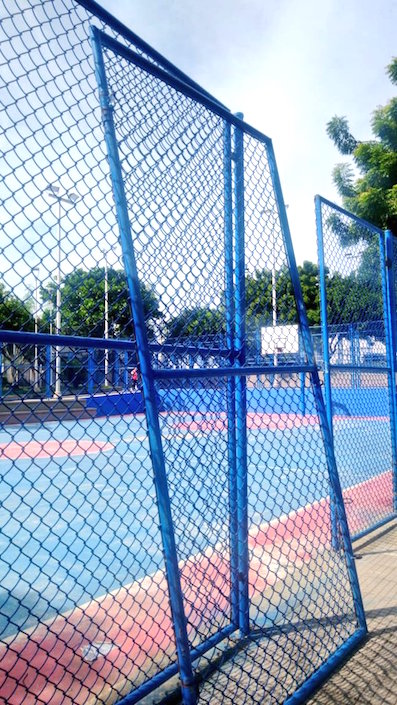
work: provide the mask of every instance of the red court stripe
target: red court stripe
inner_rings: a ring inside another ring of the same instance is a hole
[[[161,660],[162,668],[175,660],[175,647],[166,581],[163,571],[107,594],[16,637],[10,637],[0,645],[0,692],[8,705],[45,703],[49,705],[80,705],[97,702],[102,697],[113,703],[136,686],[146,669]],[[250,561],[249,588],[251,598],[262,599],[263,591],[285,575],[289,563],[298,569],[331,543],[329,498],[325,498],[264,524],[249,534]],[[223,619],[228,620],[230,597],[229,555],[225,547],[219,546],[189,559],[179,567],[192,636],[194,628],[204,624],[214,624],[223,612]],[[344,491],[352,531],[362,530],[369,496],[376,497],[376,512],[384,510],[392,499],[392,475],[389,471]],[[110,651],[92,661],[84,659],[84,646],[104,643],[111,643]]]
[[[105,441],[84,439],[79,441],[71,439],[62,441],[52,440],[39,442],[34,440],[23,442],[18,442],[14,441],[7,443],[0,443],[0,460],[5,460],[48,458],[72,456],[90,454],[94,454],[110,450],[114,447],[112,443]]]
[[[319,423],[318,417],[314,415],[266,413],[261,413],[249,412],[247,415],[247,429],[256,429],[281,430],[313,426]],[[227,418],[222,411],[217,418],[207,416],[191,418],[187,417],[185,421],[179,421],[172,424],[173,428],[189,431],[202,431],[227,430]]]

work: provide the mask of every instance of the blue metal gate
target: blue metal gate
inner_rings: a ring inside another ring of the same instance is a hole
[[[0,29],[2,154],[0,325],[0,586],[0,699],[10,705],[163,702],[169,694],[188,703],[265,702],[300,703],[365,634],[365,623],[330,436],[271,141],[230,112],[92,0],[27,0],[6,5]],[[93,23],[113,39],[94,29],[94,64],[90,33]]]
[[[312,512],[317,501],[324,502],[327,492],[318,493],[320,483],[330,481],[331,502],[326,571],[319,570],[317,593],[328,592],[330,575],[342,557],[352,589],[356,614],[344,637],[349,644],[361,638],[365,626],[335,463],[288,227],[271,141],[243,122],[241,115],[233,116],[214,102],[93,27],[92,40],[114,198],[135,323],[151,451],[183,702],[197,703],[197,684],[202,697],[217,684],[223,661],[241,669],[233,655],[253,638],[267,641],[269,628],[283,630],[291,620],[300,619],[308,597],[308,582],[297,580],[297,594],[284,582],[280,595],[260,587],[263,569],[269,574],[265,548],[257,538],[264,530],[263,518],[268,517],[276,532],[270,553],[287,552],[298,532],[288,524],[296,507],[307,532],[314,531]],[[277,294],[277,278],[290,282],[297,310],[291,317],[302,343],[294,347],[294,325],[284,327],[285,344],[274,343],[272,360],[252,361],[253,338],[262,335],[263,312],[249,287],[265,267],[272,272],[273,299]],[[299,388],[299,396],[306,395],[304,414],[300,417],[296,392],[287,400],[288,420],[277,419],[276,426],[292,430],[292,447],[287,450],[285,438],[270,442],[254,433],[270,426],[269,419],[252,413],[248,400],[249,387],[257,388],[273,375],[272,403],[276,401],[278,389],[291,388],[309,376],[309,391]],[[165,337],[155,353],[147,334],[138,278],[152,282],[168,315],[178,320],[174,337]],[[175,416],[159,417],[156,400],[161,389],[179,387],[189,390],[185,402],[191,418],[184,428],[189,433],[198,428],[200,435],[186,449],[175,431]],[[267,695],[272,667],[261,676],[252,680],[247,689]],[[215,498],[217,524],[223,532],[209,538],[205,518]],[[205,411],[218,419],[199,418],[203,391],[218,392],[218,407],[207,401]],[[216,677],[202,675],[201,657],[216,646],[221,650],[220,664],[205,660],[204,670],[215,671]],[[321,668],[292,696],[291,702],[303,697],[320,678]],[[323,450],[319,452],[319,434],[307,434],[306,415],[324,436]],[[214,337],[210,353],[204,344],[207,324]],[[196,580],[204,544],[207,569]],[[178,454],[169,456],[169,435],[178,442]],[[339,536],[337,553],[332,548],[331,523]],[[258,477],[258,469],[264,466],[273,471],[271,478]],[[163,354],[173,359],[172,369],[164,369]],[[315,491],[305,488],[305,477],[310,466],[308,481],[317,486]],[[292,479],[289,452],[298,466]],[[141,694],[139,690],[127,700],[134,703]],[[294,499],[285,506],[292,487]],[[279,512],[288,516],[285,526]],[[181,468],[191,471],[180,477]],[[191,517],[197,522],[192,532]],[[240,632],[236,648],[235,631]],[[245,659],[251,661],[247,647]]]
[[[326,405],[345,502],[351,535],[356,538],[393,518],[397,509],[396,402],[395,375],[395,316],[396,318],[393,237],[389,231],[384,232],[323,198],[316,196],[316,209],[320,273],[324,384]]]

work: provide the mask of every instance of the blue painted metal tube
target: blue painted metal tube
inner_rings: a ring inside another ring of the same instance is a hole
[[[51,362],[52,354],[51,356],[52,348],[50,345],[46,345],[45,350],[45,394],[48,399],[51,395]]]
[[[265,144],[270,144],[271,140],[257,129],[243,121],[240,113],[233,115],[225,108],[220,104],[211,99],[206,95],[161,68],[130,49],[124,44],[122,44],[115,39],[101,31],[97,30],[102,45],[111,49],[116,54],[135,64],[141,68],[149,74],[158,78],[164,83],[174,88],[183,94],[193,99],[199,104],[203,105],[220,117],[225,119],[231,124]]]
[[[280,367],[272,365],[267,366],[263,365],[255,366],[254,365],[247,367],[237,367],[182,369],[157,369],[153,370],[154,377],[158,379],[207,378],[215,378],[231,376],[238,377],[242,377],[252,375],[273,375],[280,371]],[[301,374],[310,373],[315,369],[313,365],[284,365],[281,367],[283,374],[303,373]]]
[[[128,351],[124,351],[124,359],[123,380],[123,386],[124,390],[127,390],[129,385],[128,364]]]
[[[2,345],[0,342],[0,398],[4,397],[3,396],[3,358],[2,349]]]
[[[178,77],[182,81],[209,98],[217,104],[222,105],[219,101],[183,72],[176,66],[169,61],[151,46],[113,16],[94,0],[75,0],[82,6],[95,15],[115,30],[119,34],[124,37],[131,43],[142,50],[145,54],[151,57],[157,63],[161,65],[172,74]]]
[[[332,399],[331,370],[329,350],[329,332],[327,302],[326,274],[324,250],[321,201],[320,197],[316,195],[315,202],[317,240],[319,267],[320,301],[321,328],[323,351],[323,367],[326,415],[332,443],[333,445],[333,410]],[[331,541],[334,550],[339,550],[339,542],[334,493],[331,486],[330,493],[331,533]]]
[[[350,637],[346,641],[334,654],[330,656],[326,662],[316,670],[313,674],[301,687],[297,689],[293,695],[289,697],[284,701],[284,705],[303,705],[307,700],[326,680],[332,673],[337,668],[342,665],[349,655],[362,643],[366,636],[366,629],[359,629]]]
[[[88,377],[87,384],[88,392],[89,394],[93,394],[94,390],[94,385],[95,367],[93,355],[93,351],[91,348],[88,352]]]
[[[227,379],[227,411],[228,433],[229,509],[230,516],[229,523],[230,557],[231,585],[231,617],[234,624],[238,625],[239,621],[238,613],[239,595],[238,570],[237,492],[236,461],[236,383],[234,377],[230,376]],[[226,320],[226,340],[229,351],[229,365],[233,368],[235,359],[235,338],[233,268],[233,205],[232,182],[231,125],[225,122],[223,135],[224,143],[224,232],[225,254],[225,298]]]
[[[195,705],[197,698],[189,644],[180,577],[166,471],[156,399],[156,393],[153,376],[142,301],[133,245],[126,198],[111,105],[108,90],[99,32],[96,27],[91,27],[91,34],[96,74],[99,90],[105,136],[122,251],[133,315],[145,405],[145,409],[159,516],[159,520],[164,552],[166,571],[180,673],[182,697],[184,705]]]
[[[118,352],[116,352],[114,368],[114,383],[117,387],[120,383],[120,358]]]
[[[329,429],[333,437],[333,415],[331,385],[331,372],[328,336],[329,332],[327,302],[326,276],[323,235],[321,201],[320,196],[315,196],[316,225],[319,267],[320,299],[321,327],[323,351],[324,397]]]
[[[246,416],[247,411],[246,390],[246,378],[240,375],[236,380],[236,456],[238,547],[239,607],[239,627],[241,635],[247,635],[249,631],[249,605],[248,582],[249,561],[248,548],[248,499],[247,476],[247,439]],[[245,296],[245,244],[244,221],[244,167],[243,134],[242,129],[234,128],[234,137],[235,238],[234,251],[235,263],[235,364],[238,369],[244,366],[246,353],[245,326],[246,305]],[[242,120],[242,114],[236,114]]]
[[[362,538],[387,524],[396,518],[394,512],[386,517],[367,528],[356,534],[352,535],[352,540],[353,542]]]
[[[21,331],[15,331],[0,329],[0,341],[20,344],[33,345],[55,345],[88,349],[90,348],[101,349],[126,350],[136,354],[136,345],[135,341],[120,339],[109,338],[109,339],[47,334]],[[149,343],[149,349],[153,352],[167,352],[186,353],[191,352],[197,354],[215,355],[227,358],[229,357],[229,351],[225,348],[205,347],[201,348],[181,344],[177,345],[167,344]]]
[[[384,235],[385,243],[385,250],[382,254],[386,269],[382,265],[382,285],[385,289],[386,299],[386,329],[389,340],[386,347],[389,351],[387,359],[390,368],[389,381],[390,416],[392,431],[391,437],[392,441],[393,481],[393,508],[396,513],[397,509],[397,412],[396,389],[396,359],[397,347],[396,306],[395,277],[394,259],[393,236],[390,230],[386,230]],[[380,236],[380,243],[384,239]],[[383,285],[383,278],[385,278],[385,285]]]
[[[117,705],[135,705],[144,697],[152,692],[172,677],[178,673],[178,667],[176,663],[168,667],[145,682],[130,694],[117,702]],[[236,631],[236,626],[230,625],[218,631],[214,636],[210,637],[202,644],[193,649],[191,652],[192,662],[202,656],[209,650],[217,645]]]
[[[332,433],[329,426],[318,372],[315,362],[313,345],[308,320],[301,289],[282,191],[272,144],[268,145],[269,165],[279,210],[279,215],[290,271],[291,278],[301,329],[302,341],[308,362],[315,366],[311,374],[314,395],[324,442],[324,447],[327,467],[331,490],[334,494],[336,511],[343,541],[347,566],[358,624],[363,629],[367,629],[364,609],[356,569],[341,488],[334,452]]]
[[[330,207],[341,214],[348,216],[349,219],[355,221],[357,224],[369,229],[373,232],[377,232],[379,234],[383,234],[383,230],[380,228],[378,228],[371,223],[355,215],[336,204],[321,196],[317,195],[315,197],[316,202],[318,200],[325,205]]]

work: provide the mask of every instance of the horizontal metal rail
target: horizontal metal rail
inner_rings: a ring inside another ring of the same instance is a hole
[[[390,371],[390,367],[386,366],[381,366],[355,365],[350,364],[342,365],[334,365],[330,364],[330,370],[339,371],[347,371],[345,372],[355,371],[373,373],[377,373],[381,372],[385,373]]]
[[[174,663],[163,670],[152,678],[145,682],[134,691],[122,699],[118,701],[117,705],[134,705],[140,701],[144,696],[148,695],[163,684],[172,677],[178,674],[178,664]],[[210,637],[202,644],[191,650],[190,655],[193,662],[201,657],[212,648],[218,645],[232,634],[237,631],[237,627],[231,624]]]
[[[111,27],[128,41],[135,45],[170,72],[181,80],[212,100],[223,107],[227,110],[225,106],[201,86],[190,78],[150,45],[133,32],[125,25],[108,12],[96,2],[93,0],[76,0],[79,4]]]
[[[253,375],[279,374],[308,373],[314,373],[315,367],[311,365],[294,365],[276,366],[272,365],[266,366],[262,365],[256,366],[213,368],[175,369],[154,369],[153,373],[156,378],[161,379],[186,378],[225,377],[241,377]]]
[[[0,330],[0,342],[13,343],[25,345],[43,345],[71,347],[86,349],[87,348],[125,350],[136,351],[136,341],[109,338],[109,339],[50,334],[19,331]],[[222,357],[226,357],[230,355],[230,351],[224,348],[194,346],[194,345],[149,343],[149,346],[152,352],[173,353],[189,353],[203,355],[217,355]]]
[[[100,38],[102,46],[106,46],[115,53],[138,66],[145,71],[155,77],[182,93],[196,102],[201,104],[220,117],[259,141],[269,146],[272,144],[272,140],[261,132],[235,115],[232,114],[218,103],[177,78],[170,74],[103,32],[99,30],[96,33]]]
[[[321,196],[317,195],[316,198],[318,198],[320,202],[328,206],[334,210],[348,217],[349,219],[354,221],[366,228],[368,228],[372,231],[377,233],[383,236],[384,232],[382,229],[378,228],[371,223],[355,215],[341,207]]]

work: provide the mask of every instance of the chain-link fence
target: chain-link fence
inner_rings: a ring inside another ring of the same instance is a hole
[[[393,295],[392,257],[386,255],[387,239],[392,242],[391,235],[380,230],[324,199],[316,198],[322,304],[323,360],[324,379],[329,422],[333,427],[334,445],[340,477],[343,488],[350,529],[353,535],[360,535],[392,517],[396,510],[394,485],[396,481],[395,404],[395,358],[392,325],[396,310],[392,303]]]
[[[2,277],[0,294],[2,381],[0,416],[1,515],[0,520],[0,698],[9,705],[162,702],[170,693],[185,703],[286,702],[303,698],[364,635],[365,624],[336,468],[271,142],[220,105],[94,3],[71,0],[6,2],[1,27],[3,128]]]

